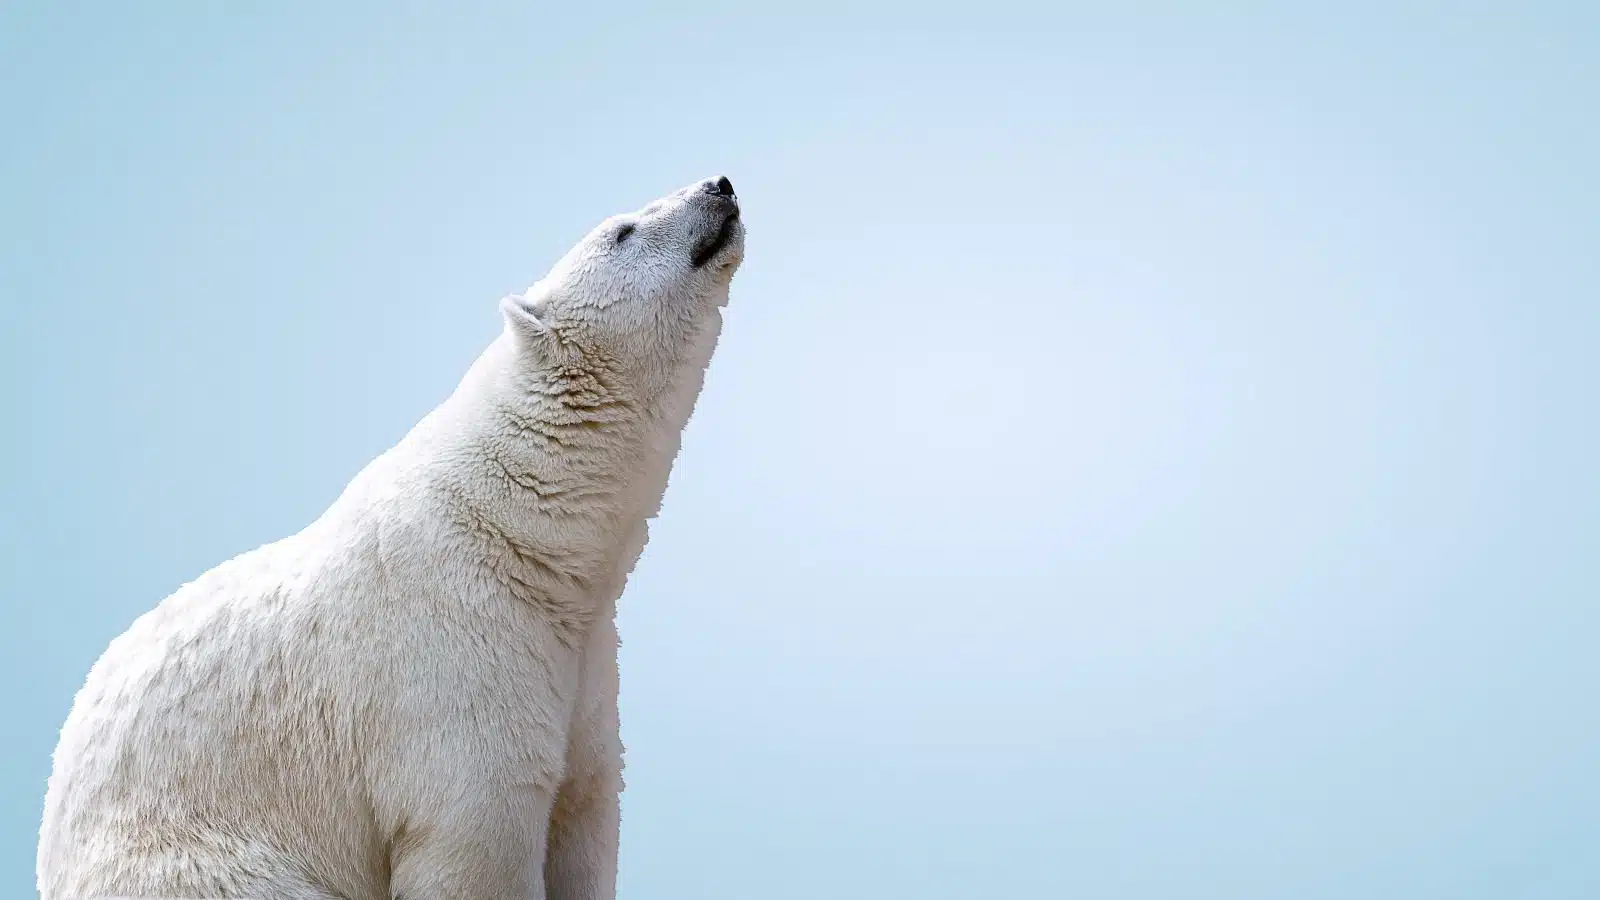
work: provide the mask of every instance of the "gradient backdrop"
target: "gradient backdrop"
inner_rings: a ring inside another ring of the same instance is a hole
[[[571,4],[82,4],[29,2],[0,7],[0,388],[2,392],[0,897],[30,896],[37,821],[55,733],[88,666],[134,617],[208,566],[307,524],[356,471],[442,398],[499,326],[497,299],[531,282],[594,222],[705,175],[727,172],[744,200],[751,238],[722,343],[651,544],[622,603],[625,740],[629,749],[621,886],[628,900],[832,898],[1596,898],[1600,878],[1600,6],[1339,4],[1330,14],[1195,7],[820,6]]]

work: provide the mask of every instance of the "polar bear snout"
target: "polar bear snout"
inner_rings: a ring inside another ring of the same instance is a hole
[[[700,185],[702,192],[716,196],[724,196],[736,199],[736,195],[729,179],[725,176],[719,176],[714,179],[708,179]]]
[[[720,254],[741,236],[740,206],[730,180],[724,175],[702,181],[685,189],[686,198],[691,206],[699,208],[701,221],[697,225],[691,252],[691,267],[698,269]]]

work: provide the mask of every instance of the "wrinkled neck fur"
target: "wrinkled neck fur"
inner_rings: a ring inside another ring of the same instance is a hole
[[[468,518],[528,552],[570,557],[574,567],[608,566],[613,544],[633,521],[655,515],[720,330],[720,313],[714,310],[653,379],[643,378],[574,341],[560,359],[531,359],[509,329],[485,351],[452,396],[440,409],[433,439],[440,442],[441,475]]]

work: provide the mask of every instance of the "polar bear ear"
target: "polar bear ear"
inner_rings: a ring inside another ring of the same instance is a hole
[[[500,307],[508,328],[524,348],[540,353],[547,354],[553,352],[559,344],[559,337],[554,330],[541,316],[542,311],[531,290],[524,295],[512,294],[501,299]]]

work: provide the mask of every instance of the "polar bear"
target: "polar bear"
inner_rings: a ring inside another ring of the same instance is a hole
[[[643,548],[717,339],[731,279],[742,259],[745,231],[731,183],[723,176],[701,181],[596,227],[528,291],[500,302],[505,326],[448,399],[356,476],[326,512],[301,532],[230,560],[182,587],[116,639],[91,671],[62,730],[47,791],[37,862],[38,887],[44,900],[89,900],[111,896],[283,900],[609,900],[615,895],[622,757],[618,731],[615,603]]]

